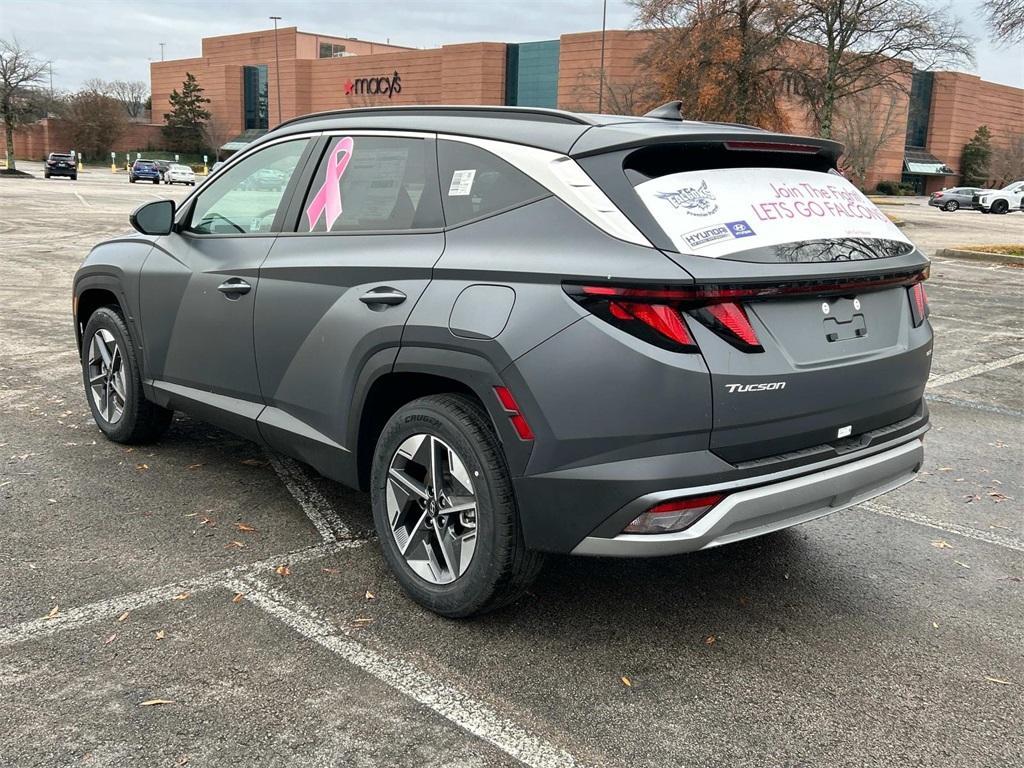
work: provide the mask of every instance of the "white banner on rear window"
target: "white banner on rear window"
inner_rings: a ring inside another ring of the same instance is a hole
[[[743,168],[682,172],[652,179],[637,186],[636,191],[658,223],[670,237],[680,252],[720,258],[747,249],[811,240],[847,238],[870,238],[910,242],[899,229],[873,204],[847,180],[835,174],[779,168]]]

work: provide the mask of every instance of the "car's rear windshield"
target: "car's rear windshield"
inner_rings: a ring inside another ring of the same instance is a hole
[[[156,162],[147,160],[139,160],[135,161],[135,166],[146,167],[156,167]]]
[[[50,159],[59,160],[70,160],[73,156],[69,154],[51,153],[50,155]]]
[[[834,170],[832,157],[809,146],[794,146],[790,149],[768,143],[759,151],[732,151],[725,144],[692,145],[677,143],[647,146],[622,156],[622,171],[643,208],[665,234],[656,239],[665,243],[665,236],[677,252],[712,258],[773,263],[830,262],[887,258],[912,252],[914,246],[891,220],[847,179]]]

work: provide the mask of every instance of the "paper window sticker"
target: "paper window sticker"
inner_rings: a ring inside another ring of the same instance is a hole
[[[467,196],[471,194],[472,187],[475,179],[476,169],[454,170],[448,192],[448,196]]]

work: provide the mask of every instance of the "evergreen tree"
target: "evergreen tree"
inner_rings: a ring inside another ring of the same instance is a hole
[[[211,117],[211,113],[203,106],[211,101],[203,96],[204,89],[199,85],[194,75],[187,72],[181,91],[173,90],[170,95],[171,112],[164,114],[165,123],[162,132],[170,148],[183,152],[200,153],[204,146],[204,132],[205,124]]]
[[[976,131],[973,137],[963,148],[961,159],[961,183],[967,186],[986,186],[990,176],[990,163],[992,154],[991,133],[987,125],[982,125]]]

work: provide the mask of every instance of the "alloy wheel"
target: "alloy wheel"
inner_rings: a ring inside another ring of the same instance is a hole
[[[433,435],[416,434],[403,441],[391,459],[387,476],[386,499],[388,517],[394,539],[400,553],[413,572],[432,584],[449,584],[465,573],[474,555],[477,533],[477,501],[472,481],[463,461],[449,445]]]
[[[118,344],[111,332],[101,327],[93,336],[89,343],[87,370],[89,386],[95,407],[104,420],[111,424],[117,423],[123,416],[126,400],[126,384],[123,358]]]

